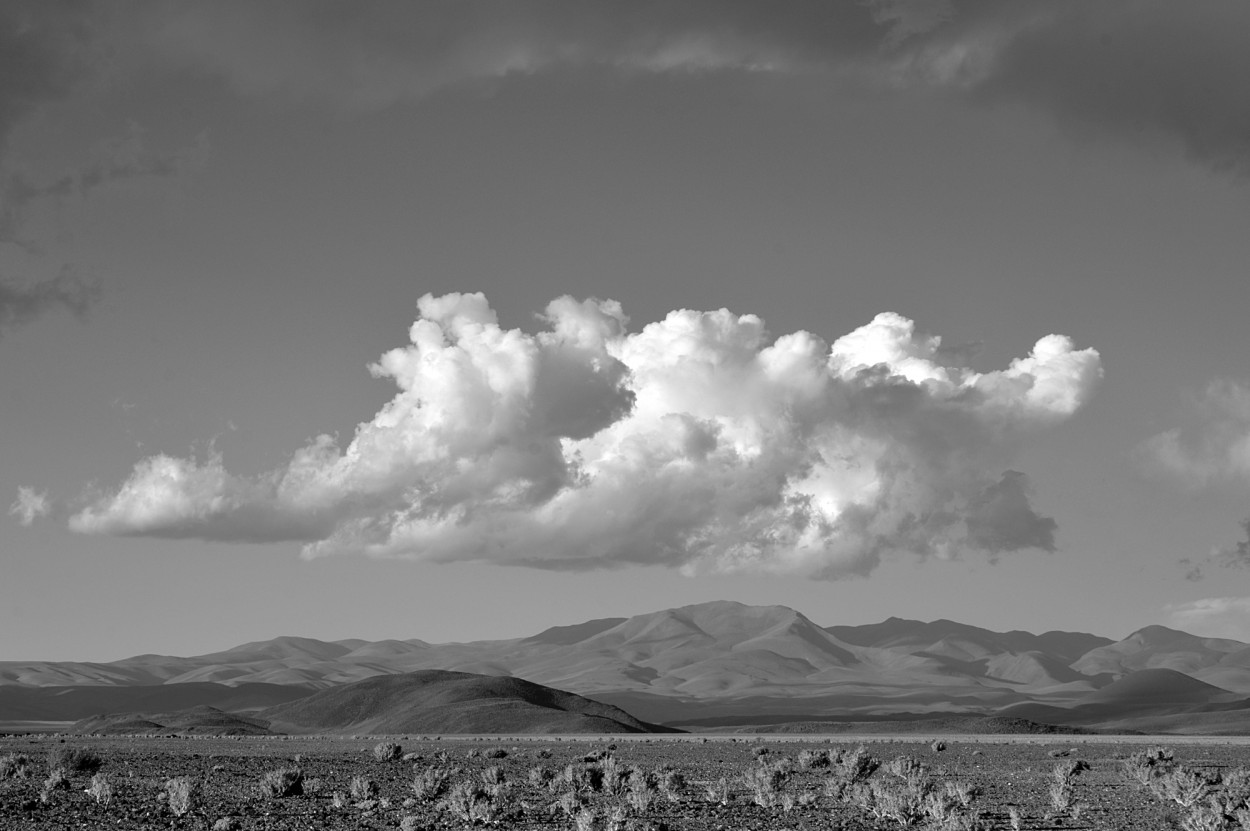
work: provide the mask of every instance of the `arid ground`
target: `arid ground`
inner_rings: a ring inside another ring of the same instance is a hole
[[[778,736],[521,738],[503,737],[86,737],[32,734],[0,737],[0,828],[368,829],[485,827],[607,829],[875,829],[902,828],[1099,829],[1242,828],[1236,816],[1250,790],[1236,769],[1250,765],[1250,746],[1245,739],[1164,740],[1117,737],[955,737],[927,738]],[[68,779],[51,774],[51,767],[60,766]]]

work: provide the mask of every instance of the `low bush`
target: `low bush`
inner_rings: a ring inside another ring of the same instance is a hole
[[[97,804],[107,807],[111,803],[113,796],[113,788],[106,774],[101,773],[97,773],[93,776],[90,786],[85,791],[94,799]]]
[[[94,774],[104,765],[104,758],[88,748],[82,748],[65,745],[58,745],[49,752],[48,761],[49,769],[62,769],[67,775],[84,774]]]
[[[385,741],[379,743],[373,747],[372,753],[375,760],[383,762],[397,761],[402,758],[403,754],[402,746],[393,742]]]
[[[10,753],[0,758],[0,781],[11,779],[28,779],[32,773],[32,767],[29,759],[25,755]]]
[[[257,785],[262,796],[274,798],[283,798],[303,795],[305,791],[305,781],[302,769],[298,767],[287,767],[265,772]]]
[[[194,781],[187,777],[175,777],[167,780],[165,784],[166,801],[172,813],[177,817],[183,817],[193,810],[197,794],[197,789]]]

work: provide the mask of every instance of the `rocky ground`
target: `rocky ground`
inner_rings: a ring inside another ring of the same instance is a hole
[[[996,828],[1161,831],[1188,822],[1195,828],[1239,828],[1236,768],[1250,764],[1250,748],[1235,744],[1170,745],[1174,759],[1158,753],[1142,763],[1146,746],[1057,737],[1043,742],[947,739],[944,750],[929,741],[875,738],[859,754],[845,738],[794,737],[571,739],[389,737],[329,738],[303,737],[81,737],[32,735],[0,737],[0,829],[341,829],[506,827],[511,828],[773,830],[778,829]],[[1137,776],[1127,774],[1123,760],[1138,753]],[[1206,810],[1208,825],[1194,825],[1192,813]],[[1219,808],[1205,808],[1214,797],[1223,798]],[[284,797],[275,793],[285,786],[297,792]]]

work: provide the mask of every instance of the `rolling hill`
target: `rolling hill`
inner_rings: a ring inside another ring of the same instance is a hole
[[[1164,627],[1147,627],[1118,642],[1083,632],[996,632],[948,620],[925,622],[894,617],[871,625],[822,627],[792,608],[716,601],[621,618],[601,618],[512,639],[439,644],[413,639],[323,641],[290,636],[243,644],[223,651],[188,657],[144,655],[108,663],[0,662],[0,720],[72,720],[97,712],[167,713],[197,704],[251,711],[372,679],[435,670],[520,679],[617,705],[643,719],[677,724],[707,718],[741,718],[753,713],[803,720],[901,715],[997,714],[1018,706],[1035,715],[1074,718],[1102,699],[1089,697],[1106,688],[1113,704],[1123,697],[1116,680],[1146,671],[1170,670],[1228,693],[1250,693],[1250,646],[1236,641],[1201,638]],[[226,690],[238,691],[242,701],[227,702]],[[1166,702],[1168,706],[1194,708],[1190,702]]]
[[[305,698],[264,710],[260,715],[275,729],[287,732],[390,734],[417,732],[438,733],[594,734],[670,732],[640,721],[616,707],[515,678],[494,677],[436,670],[427,670],[404,674],[381,676],[323,690]]]

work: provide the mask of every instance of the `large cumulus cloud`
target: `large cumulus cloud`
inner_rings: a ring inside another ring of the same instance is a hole
[[[223,77],[244,93],[329,101],[355,108],[377,108],[470,80],[589,66],[641,72],[738,71],[777,73],[826,73],[842,82],[867,83],[882,91],[896,87],[928,87],[976,102],[1019,102],[1057,117],[1061,122],[1109,132],[1122,137],[1167,136],[1204,165],[1245,171],[1250,157],[1250,55],[1245,46],[1250,6],[1242,0],[900,0],[835,1],[831,0],[689,0],[679,3],[656,0],[456,0],[452,2],[285,0],[221,2],[174,2],[131,7],[146,10],[126,31],[141,33],[144,45],[169,61]]]
[[[298,451],[285,467],[255,478],[231,475],[216,455],[203,460],[158,456],[142,460],[117,490],[101,495],[72,517],[71,527],[79,532],[232,541],[301,541],[308,558],[348,552],[439,561],[470,560],[571,569],[646,563],[678,567],[689,573],[755,571],[832,577],[868,573],[889,551],[950,558],[972,549],[991,556],[1024,548],[1053,549],[1055,522],[1032,509],[1026,476],[1010,467],[1027,434],[1065,420],[1086,401],[1101,375],[1099,355],[1055,334],[1043,337],[1029,355],[996,372],[980,373],[945,361],[939,338],[919,335],[910,320],[888,312],[830,344],[803,330],[773,338],[756,315],[680,310],[633,333],[617,302],[560,297],[546,308],[542,332],[503,329],[480,293],[422,297],[408,344],[385,353],[371,370],[396,384],[399,392],[341,448],[325,435]]]

